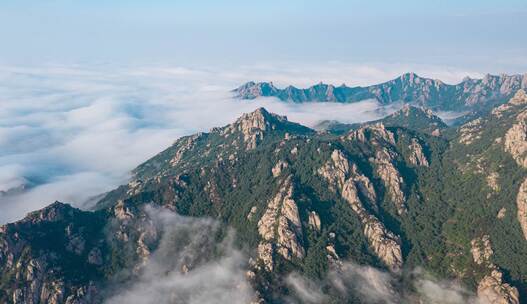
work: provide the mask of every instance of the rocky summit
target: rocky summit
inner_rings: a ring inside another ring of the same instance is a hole
[[[249,82],[233,90],[236,97],[243,99],[253,99],[259,97],[276,97],[283,101],[300,103],[305,102],[334,102],[349,103],[373,99],[384,105],[397,102],[411,103],[415,105],[422,106],[436,110],[453,110],[457,111],[478,110],[491,107],[502,101],[512,97],[517,90],[527,88],[527,75],[493,75],[487,74],[483,79],[476,79],[466,78],[461,82],[455,85],[447,84],[439,80],[424,78],[412,73],[406,73],[395,79],[379,84],[362,87],[349,87],[345,85],[336,86],[329,84],[320,83],[304,89],[289,86],[283,89],[275,87],[272,82]]]
[[[136,168],[129,183],[107,193],[92,210],[80,210],[59,202],[29,214],[24,219],[0,227],[0,303],[124,303],[127,295],[148,294],[142,301],[146,303],[191,303],[209,290],[222,286],[234,303],[443,303],[429,292],[434,286],[467,303],[524,303],[527,298],[527,95],[519,88],[525,86],[525,76],[488,76],[481,80],[467,80],[454,86],[408,74],[384,84],[362,88],[335,87],[320,85],[304,90],[289,88],[280,91],[270,84],[249,83],[237,90],[241,97],[274,96],[295,101],[336,101],[349,102],[374,97],[385,103],[401,99],[411,99],[428,106],[441,106],[446,98],[467,106],[496,99],[498,103],[493,110],[458,127],[449,127],[429,110],[408,106],[382,120],[334,130],[315,131],[260,108],[228,125],[176,140],[174,144]],[[193,293],[188,282],[205,282],[210,282]]]

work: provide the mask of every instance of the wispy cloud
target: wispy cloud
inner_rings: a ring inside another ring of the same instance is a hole
[[[489,304],[484,300],[480,299],[473,293],[464,288],[459,282],[444,280],[438,280],[421,269],[417,269],[409,273],[402,275],[389,273],[373,267],[348,262],[344,262],[341,267],[330,271],[322,281],[314,282],[296,273],[289,274],[286,282],[293,292],[290,298],[290,303],[320,303],[329,302],[330,298],[347,299],[360,299],[361,303],[382,303],[386,304],[407,303],[454,304]]]
[[[138,276],[121,286],[110,285],[105,292],[111,296],[104,303],[109,304],[167,304],[171,303],[200,304],[226,303],[243,304],[251,302],[254,298],[254,292],[249,282],[245,276],[248,258],[234,248],[232,234],[221,240],[215,238],[220,228],[220,223],[211,219],[183,217],[169,211],[147,207],[146,211],[150,223],[155,223],[155,234],[159,236],[159,245],[149,258],[148,262],[142,267]],[[146,226],[142,229],[151,229]]]

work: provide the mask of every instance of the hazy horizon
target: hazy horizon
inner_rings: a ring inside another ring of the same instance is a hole
[[[414,64],[444,66],[487,73],[525,73],[527,69],[527,42],[522,38],[524,21],[527,17],[527,2],[518,0],[494,1],[380,1],[350,1],[336,0],[320,2],[312,1],[269,1],[258,3],[233,0],[218,2],[205,0],[188,2],[159,0],[147,1],[117,1],[22,0],[18,1],[5,1],[0,4],[0,35],[3,41],[0,51],[0,62],[9,64],[66,63],[114,63],[127,64],[131,63],[206,66],[235,66],[273,63],[304,64],[309,63],[324,64],[329,62],[362,63],[372,65]]]

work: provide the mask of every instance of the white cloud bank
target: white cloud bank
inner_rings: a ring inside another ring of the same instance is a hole
[[[407,71],[423,72],[423,76],[440,77],[446,81],[457,82],[465,75],[480,76],[476,73],[429,67],[389,65],[382,69],[376,66],[350,65],[334,62],[323,65],[267,65],[220,68],[201,68],[169,67],[157,65],[141,66],[72,65],[45,65],[38,67],[0,66],[0,224],[18,219],[28,212],[42,207],[56,200],[71,203],[78,206],[94,195],[110,190],[125,182],[131,169],[171,144],[178,137],[230,123],[243,113],[262,106],[273,112],[288,116],[290,120],[310,125],[324,119],[355,122],[377,119],[395,108],[380,109],[375,101],[366,101],[351,105],[335,104],[286,104],[271,98],[252,101],[239,101],[231,98],[230,90],[249,80],[271,80],[280,85],[291,84],[305,86],[321,81],[336,83],[345,82],[350,85],[375,83],[387,80]]]

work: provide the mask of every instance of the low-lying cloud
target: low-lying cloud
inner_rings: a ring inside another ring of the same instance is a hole
[[[383,271],[370,266],[358,265],[351,262],[344,262],[339,269],[331,270],[322,281],[315,282],[294,272],[287,277],[287,283],[293,293],[289,298],[289,303],[327,303],[334,299],[338,299],[343,302],[350,301],[360,301],[360,303],[380,303],[387,304],[410,303],[447,304],[489,304],[484,300],[480,299],[473,293],[462,287],[459,282],[444,280],[438,280],[421,269],[417,269],[407,274],[395,274]]]
[[[248,258],[233,246],[233,235],[228,233],[223,240],[219,240],[215,237],[221,228],[220,223],[212,219],[184,217],[166,210],[147,207],[146,212],[150,221],[156,224],[156,234],[160,234],[159,247],[150,255],[148,262],[141,268],[139,277],[134,277],[122,286],[110,286],[106,293],[112,295],[105,300],[105,304],[168,304],[172,303],[199,304],[227,303],[240,304],[250,303],[255,297],[254,291],[245,276]]]
[[[228,91],[249,80],[272,80],[280,84],[308,85],[321,80],[334,83],[345,82],[350,85],[380,82],[410,70],[430,70],[422,76],[442,76],[447,80],[460,78],[468,73],[445,69],[442,73],[429,67],[389,66],[385,69],[360,65],[347,65],[340,63],[331,63],[322,66],[264,65],[233,68],[201,68],[169,67],[156,65],[140,66],[70,65],[48,65],[37,67],[0,67],[0,208],[0,224],[19,219],[26,213],[57,200],[80,206],[91,197],[114,188],[128,179],[128,172],[139,164],[162,150],[179,137],[230,123],[243,113],[262,106],[273,112],[288,116],[290,120],[312,126],[325,119],[351,123],[377,119],[397,109],[393,106],[385,108],[372,100],[349,105],[331,103],[287,104],[270,97],[251,101],[234,100]]]

